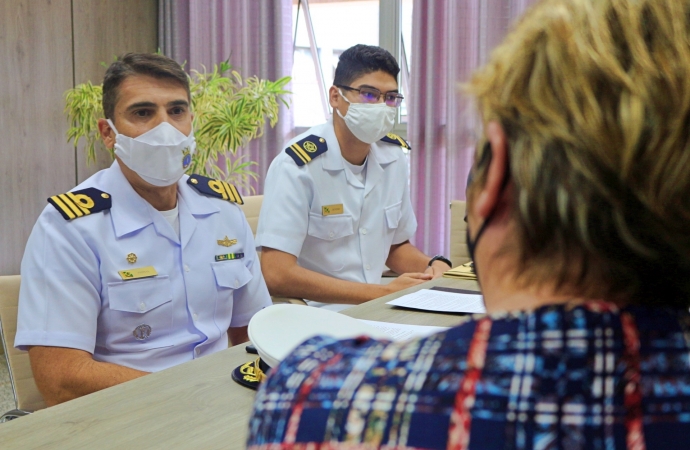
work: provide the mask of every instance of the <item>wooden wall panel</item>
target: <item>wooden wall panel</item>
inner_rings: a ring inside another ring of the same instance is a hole
[[[27,238],[38,216],[47,203],[46,197],[73,187],[75,179],[74,149],[64,138],[67,127],[63,114],[63,92],[73,85],[71,21],[71,0],[0,0],[0,121],[0,275],[17,274]]]
[[[100,62],[111,63],[114,57],[129,52],[155,52],[158,45],[158,0],[72,0],[74,17],[74,38],[75,84],[89,81],[101,84],[105,71]],[[77,172],[78,182],[81,182],[99,170],[110,165],[112,160],[106,152],[99,153],[97,162],[87,164],[82,147],[77,150]]]
[[[75,84],[89,80],[100,84],[105,70],[99,63],[112,61],[113,55],[131,51],[155,51],[157,47],[157,0],[0,0],[0,124],[0,275],[18,274],[26,240],[49,195],[66,191],[110,163],[106,155],[101,156],[98,164],[87,166],[83,151],[66,142],[67,122],[64,113],[64,92]]]

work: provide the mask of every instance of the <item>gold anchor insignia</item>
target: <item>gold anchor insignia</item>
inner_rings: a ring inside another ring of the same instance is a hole
[[[304,141],[303,147],[307,152],[312,153],[316,152],[318,148],[317,147],[314,143],[310,141],[306,141],[305,143]]]
[[[224,246],[225,247],[229,247],[238,243],[237,239],[233,239],[231,240],[226,236],[221,240],[217,240],[218,245]]]
[[[129,263],[132,264],[136,263],[137,259],[137,255],[133,253],[129,253],[126,258]]]

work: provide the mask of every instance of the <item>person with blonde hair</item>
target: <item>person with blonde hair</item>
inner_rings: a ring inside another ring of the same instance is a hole
[[[361,339],[338,342],[321,336],[305,342],[271,372],[258,394],[250,427],[249,448],[340,448],[441,449],[568,448],[690,448],[690,207],[690,2],[686,0],[544,0],[533,6],[465,87],[476,99],[484,126],[468,192],[468,246],[473,257],[488,314],[475,316],[442,334],[401,343]]]

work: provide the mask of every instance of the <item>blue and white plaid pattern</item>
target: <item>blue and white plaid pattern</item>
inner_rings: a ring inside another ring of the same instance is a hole
[[[462,325],[424,339],[400,343],[360,339],[337,342],[322,336],[305,342],[271,373],[257,395],[254,413],[250,421],[249,449],[342,449],[365,448],[407,449],[522,449],[591,448],[690,449],[690,316],[687,311],[638,307],[619,308],[600,301],[577,306],[549,306],[527,313],[475,318]],[[477,331],[483,320],[489,331],[482,342]]]

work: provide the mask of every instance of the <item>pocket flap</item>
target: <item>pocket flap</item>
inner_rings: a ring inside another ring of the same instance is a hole
[[[212,263],[212,267],[217,284],[222,287],[228,288],[237,289],[247,284],[252,278],[252,273],[244,264],[243,259],[238,259]]]
[[[401,217],[401,211],[402,201],[395,204],[387,207],[386,206],[385,210],[386,221],[389,228],[397,228]]]
[[[172,292],[170,280],[167,275],[152,278],[114,282],[108,283],[108,293],[110,309],[121,311],[136,313],[145,313],[172,300]]]
[[[314,213],[310,213],[308,229],[308,235],[321,239],[330,241],[354,234],[352,216],[343,214],[343,215],[322,216]]]

